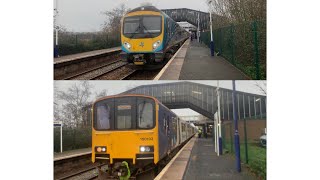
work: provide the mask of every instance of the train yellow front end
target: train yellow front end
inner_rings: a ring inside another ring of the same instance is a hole
[[[92,162],[102,161],[111,165],[117,163],[126,161],[130,166],[141,167],[145,166],[147,164],[155,164],[159,161],[158,146],[158,127],[155,117],[157,117],[157,110],[158,106],[153,98],[138,95],[129,97],[123,96],[113,96],[98,100],[94,104],[92,109],[93,113],[92,118],[93,122],[92,135]]]
[[[142,65],[151,63],[160,62],[163,57],[164,23],[164,17],[160,11],[148,10],[143,8],[129,13],[124,16],[122,20],[121,33],[121,39],[122,47],[121,45],[123,51],[122,55],[128,62],[132,62],[137,65]]]

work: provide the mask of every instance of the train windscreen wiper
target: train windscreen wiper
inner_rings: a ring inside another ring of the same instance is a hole
[[[152,32],[151,34],[148,29],[142,24],[141,23],[142,26],[147,32],[150,36],[151,39],[153,35],[152,36]]]
[[[140,28],[140,23],[139,25],[132,34],[129,38],[129,39],[133,38],[136,34],[136,33]]]

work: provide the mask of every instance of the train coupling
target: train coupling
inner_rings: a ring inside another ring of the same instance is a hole
[[[146,60],[144,56],[144,54],[135,54],[134,56],[133,54],[134,60],[134,64],[137,65],[142,65],[146,64]]]
[[[98,174],[98,179],[105,180],[115,180],[119,179],[122,180],[129,180],[131,175],[130,169],[128,163],[125,161],[121,162],[118,162],[113,165],[113,167],[110,166],[108,169],[108,172],[106,172],[98,168],[99,176]]]

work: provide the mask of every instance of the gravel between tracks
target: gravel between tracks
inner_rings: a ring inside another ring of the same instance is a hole
[[[129,67],[125,66],[122,67],[108,73],[104,74],[104,75],[97,78],[94,80],[118,80],[130,73],[136,70]]]
[[[149,71],[143,70],[145,71],[140,70],[142,71],[139,71],[126,79],[129,80],[153,80],[154,77],[159,73],[161,69],[159,70],[155,70]]]
[[[87,180],[92,178],[98,175],[98,170],[96,169],[94,169],[92,170],[79,175],[75,176],[71,178],[68,179],[70,180]],[[105,171],[106,169],[107,171],[107,165],[103,166],[100,168]]]
[[[95,79],[93,78],[104,74],[108,71],[113,70],[111,69],[116,69],[127,64],[127,62],[124,62],[120,61],[118,62],[105,67],[92,71],[82,75],[78,76],[72,79],[75,80],[84,80]]]

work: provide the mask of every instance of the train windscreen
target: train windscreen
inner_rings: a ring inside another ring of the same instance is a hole
[[[153,106],[152,102],[149,102],[145,99],[141,99],[143,100],[138,100],[138,124],[138,128],[150,128],[154,126],[153,122],[153,110],[154,106]]]
[[[94,128],[97,130],[120,130],[143,129],[152,129],[155,125],[155,103],[153,99],[141,97],[121,97],[117,98],[112,98],[100,101],[95,104],[94,117]]]
[[[160,16],[133,16],[131,17],[127,17],[124,19],[123,28],[123,35],[129,38],[152,38],[160,35],[161,33],[162,17]]]
[[[96,129],[103,130],[107,130],[111,129],[112,125],[113,114],[113,101],[107,100],[108,101],[103,101],[96,103],[95,108],[95,113],[94,111],[95,116],[94,121],[94,126]]]

